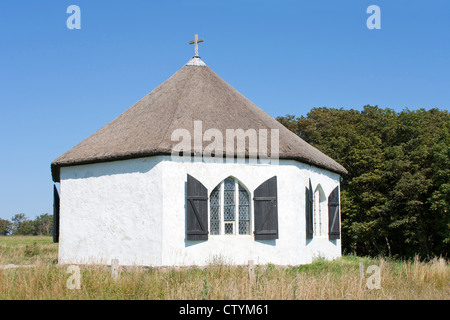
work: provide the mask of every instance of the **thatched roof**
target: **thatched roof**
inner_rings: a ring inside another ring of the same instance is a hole
[[[347,171],[341,165],[312,146],[290,131],[246,98],[222,79],[198,58],[194,58],[175,74],[111,122],[53,161],[51,165],[53,181],[60,182],[60,167],[160,155],[170,155],[174,146],[179,143],[171,141],[172,132],[177,129],[188,129],[193,139],[194,121],[201,120],[203,133],[210,128],[215,128],[221,131],[225,140],[225,129],[253,129],[257,131],[261,129],[267,129],[270,137],[270,129],[279,129],[279,158],[296,160],[317,166],[344,175]],[[212,142],[204,142],[204,148]],[[268,144],[270,150],[270,138]]]

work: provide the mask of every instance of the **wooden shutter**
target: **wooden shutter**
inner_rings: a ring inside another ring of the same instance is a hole
[[[329,197],[328,198],[328,207],[329,229],[329,240],[341,239],[340,238],[340,225],[339,202],[339,187],[336,187],[331,193]]]
[[[306,209],[305,207],[306,223],[306,238],[308,239],[312,239],[314,231],[313,230],[313,193],[312,189],[311,180],[309,180],[309,187],[310,188],[306,187],[305,197]]]
[[[207,189],[198,180],[187,174],[187,192],[186,215],[186,224],[187,240],[208,240],[208,219],[207,215],[208,195]]]
[[[260,185],[254,192],[254,218],[255,232],[254,230],[255,240],[267,240],[278,239],[278,220],[277,197],[277,177],[275,176]]]
[[[59,242],[59,230],[60,210],[60,200],[58,192],[56,187],[54,184],[53,201],[53,242],[55,243]]]

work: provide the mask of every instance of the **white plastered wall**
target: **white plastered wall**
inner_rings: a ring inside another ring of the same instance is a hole
[[[245,264],[250,260],[260,264],[270,263],[282,265],[295,265],[309,263],[316,257],[331,259],[341,256],[341,240],[329,241],[327,235],[306,241],[305,218],[305,188],[311,179],[313,190],[320,184],[326,196],[339,184],[340,175],[299,162],[279,160],[279,165],[255,165],[232,163],[186,163],[172,159],[168,156],[153,157],[61,168],[61,215],[59,263],[98,263],[109,264],[112,259],[119,259],[120,265],[174,266],[205,265],[218,260],[226,263]],[[211,192],[216,185],[229,176],[236,178],[250,191],[250,197],[261,183],[276,175],[278,183],[278,208],[279,240],[255,241],[253,235],[210,235],[208,241],[187,241],[185,228],[186,204],[186,183],[188,173],[201,182]]]
[[[127,265],[161,265],[162,235],[162,174],[160,166],[160,158],[145,158],[133,160],[111,162],[61,168],[61,174],[59,263],[64,264],[72,263],[87,264],[110,264],[112,259],[119,259],[120,264]]]
[[[305,189],[310,177],[314,189],[319,183],[327,196],[339,183],[339,175],[295,161],[288,161],[280,160],[278,165],[255,165],[231,163],[214,164],[201,162],[197,163],[185,163],[165,160],[163,172],[163,192],[164,196],[162,265],[205,265],[218,260],[226,263],[241,264],[247,264],[250,259],[259,264],[270,263],[284,265],[295,265],[309,263],[315,258],[321,257],[329,259],[341,256],[341,240],[329,241],[327,236],[315,237],[311,240],[306,241],[305,212]],[[207,188],[209,193],[224,179],[231,176],[237,179],[249,190],[251,198],[255,189],[262,183],[273,176],[277,176],[279,240],[255,241],[253,235],[209,235],[208,241],[187,241],[185,235],[185,212],[186,208],[185,187],[187,173],[196,178]]]

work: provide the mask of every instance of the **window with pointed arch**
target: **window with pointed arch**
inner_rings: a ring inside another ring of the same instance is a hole
[[[216,186],[211,193],[209,202],[210,206],[210,235],[250,235],[251,228],[250,213],[250,195],[246,188],[236,179],[231,177],[228,177]]]
[[[320,184],[316,188],[314,192],[313,201],[313,214],[314,232],[314,236],[327,236],[328,232],[328,226],[327,203],[327,199],[323,190]]]

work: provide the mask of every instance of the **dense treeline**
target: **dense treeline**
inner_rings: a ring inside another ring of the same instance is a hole
[[[342,242],[344,253],[355,253],[359,255],[381,255],[397,257],[410,257],[416,255],[427,257],[438,255],[449,256],[450,250],[450,162],[449,158],[450,134],[450,112],[436,109],[411,111],[406,109],[401,112],[366,105],[362,111],[322,108],[313,108],[306,116],[296,117],[290,114],[276,119],[299,136],[343,165],[349,172],[341,181]]]
[[[25,214],[21,213],[13,216],[11,221],[4,219],[0,219],[0,236],[3,235],[52,235],[53,229],[53,216],[48,214],[43,214],[38,216],[33,220],[28,219]]]

